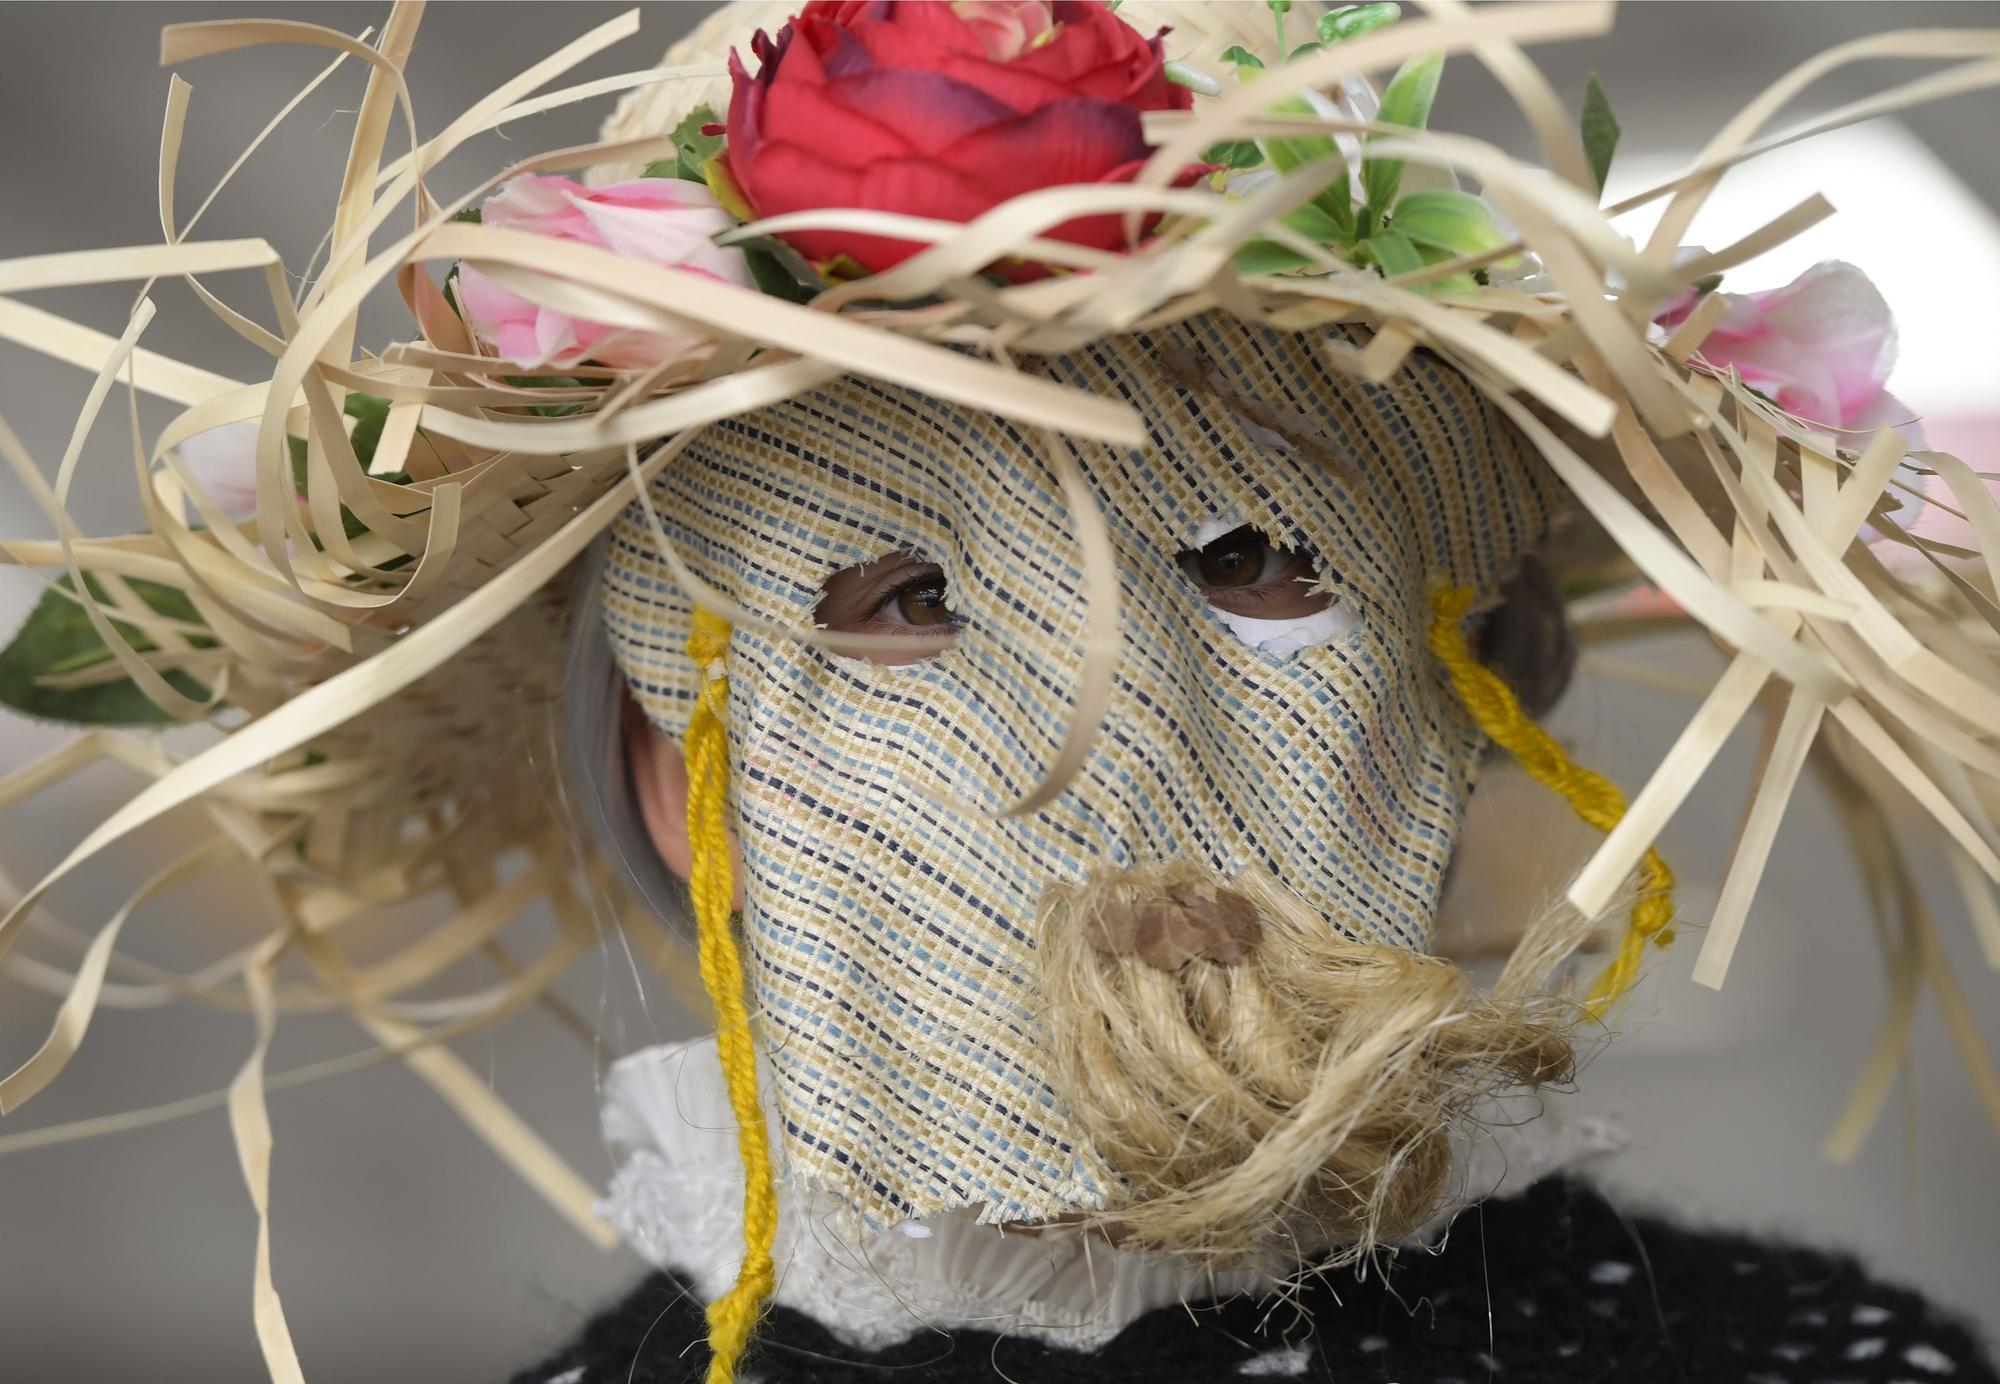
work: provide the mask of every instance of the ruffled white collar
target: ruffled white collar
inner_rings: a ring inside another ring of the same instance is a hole
[[[1103,1345],[1138,1316],[1165,1305],[1213,1300],[1268,1287],[1273,1280],[1255,1271],[1210,1272],[1171,1256],[1112,1248],[1100,1238],[1080,1234],[1024,1235],[957,1214],[844,1236],[835,1205],[810,1189],[781,1181],[775,1302],[811,1316],[857,1349],[881,1349],[927,1329],[973,1328],[1022,1334],[1085,1351]],[[603,1116],[606,1139],[621,1162],[600,1209],[638,1253],[656,1265],[680,1272],[707,1301],[729,1288],[741,1261],[742,1175],[736,1152],[735,1127],[712,1038],[648,1049],[616,1063],[607,1079]]]
[[[781,1179],[775,1302],[810,1316],[856,1349],[882,1349],[926,1330],[980,1329],[1023,1335],[1084,1351],[1101,1347],[1141,1315],[1161,1307],[1264,1291],[1279,1280],[1256,1269],[1214,1273],[1171,1255],[1114,1248],[1083,1234],[1023,1235],[956,1214],[853,1234],[833,1199]],[[651,1048],[617,1062],[607,1078],[603,1115],[605,1137],[620,1164],[599,1209],[643,1258],[685,1277],[706,1302],[727,1291],[741,1262],[742,1175],[735,1146],[735,1127],[712,1038]],[[1483,1196],[1501,1186],[1518,1191],[1540,1176],[1620,1145],[1620,1133],[1600,1120],[1566,1126],[1543,1118],[1500,1133],[1469,1152],[1463,1184]]]

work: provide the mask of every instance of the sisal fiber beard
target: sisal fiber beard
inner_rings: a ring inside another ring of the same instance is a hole
[[[1255,906],[1262,939],[1233,965],[1195,957],[1173,971],[1097,949],[1105,912],[1188,888],[1213,890],[1218,882],[1194,865],[1176,863],[1048,888],[1039,913],[1038,959],[1046,1004],[1043,1039],[1053,1085],[1123,1192],[1093,1218],[1124,1240],[1230,1263],[1273,1253],[1303,1255],[1332,1250],[1332,1263],[1349,1262],[1419,1230],[1444,1202],[1453,1168],[1453,1138],[1486,1102],[1515,1089],[1567,1082],[1575,1072],[1567,1006],[1551,998],[1483,998],[1463,971],[1443,959],[1346,938],[1269,876],[1255,873],[1226,883]]]

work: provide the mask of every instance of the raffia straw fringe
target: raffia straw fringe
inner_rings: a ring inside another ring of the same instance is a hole
[[[1333,1264],[1350,1262],[1419,1228],[1439,1208],[1452,1172],[1452,1136],[1492,1098],[1516,1088],[1568,1082],[1573,1072],[1569,1006],[1551,998],[1481,999],[1465,972],[1448,962],[1397,947],[1348,941],[1275,881],[1256,871],[1224,882],[1254,905],[1263,937],[1243,961],[1229,966],[1198,958],[1169,973],[1130,955],[1107,956],[1090,943],[1098,916],[1174,889],[1217,884],[1192,864],[1176,863],[1048,889],[1038,922],[1037,957],[1045,1001],[1043,1050],[1064,1103],[1122,1188],[1094,1218],[1119,1237],[1225,1263],[1266,1255],[1306,1257],[1330,1249]]]
[[[467,911],[499,887],[492,862],[547,837],[558,805],[539,777],[566,597],[559,574],[695,429],[857,370],[1077,437],[1132,442],[1132,415],[1115,401],[1029,383],[978,347],[1039,354],[1220,306],[1291,332],[1362,321],[1392,347],[1436,351],[1477,381],[1541,449],[1598,530],[1734,654],[1730,669],[1569,893],[1579,918],[1603,913],[1768,685],[1825,706],[1789,738],[1810,755],[1834,732],[1848,755],[1949,835],[1990,920],[2000,760],[2000,650],[1991,589],[1938,567],[1910,578],[1886,572],[1854,538],[1864,523],[1900,533],[1883,512],[1902,457],[1893,436],[1850,451],[1705,366],[1694,328],[1660,351],[1644,335],[1653,308],[1700,268],[1672,265],[1676,241],[1723,175],[1761,150],[1953,93],[2000,87],[2000,32],[1891,33],[1847,44],[1790,72],[1717,133],[1683,175],[1603,209],[1576,183],[1568,117],[1524,49],[1609,27],[1604,5],[1434,6],[1424,15],[1265,75],[1260,91],[1164,122],[1150,183],[1164,184],[1187,155],[1256,127],[1264,104],[1347,63],[1378,72],[1421,50],[1492,66],[1569,189],[1541,197],[1539,176],[1484,142],[1419,130],[1395,137],[1410,161],[1475,171],[1514,216],[1521,240],[1476,262],[1532,251],[1558,283],[1566,306],[1498,286],[1446,301],[1412,291],[1475,261],[1444,262],[1398,281],[1239,276],[1230,257],[1312,188],[1280,185],[1239,203],[1152,185],[1050,190],[1007,202],[968,226],[932,222],[908,234],[932,245],[892,271],[912,310],[861,300],[881,284],[830,288],[814,309],[636,268],[601,252],[449,221],[515,172],[607,169],[668,155],[679,116],[723,93],[719,61],[757,22],[775,28],[789,4],[717,14],[644,80],[560,84],[565,74],[637,29],[621,15],[505,81],[427,140],[417,137],[406,58],[420,8],[401,5],[374,47],[320,25],[240,19],[169,28],[162,53],[174,65],[244,48],[303,45],[370,71],[321,273],[296,278],[260,238],[194,239],[177,184],[193,90],[171,86],[157,179],[165,242],[0,261],[0,294],[181,277],[226,328],[274,354],[269,378],[239,383],[149,348],[150,299],[112,336],[27,305],[0,301],[0,336],[79,367],[92,384],[63,457],[47,471],[0,422],[0,455],[45,517],[45,532],[0,545],[0,560],[97,581],[106,598],[83,597],[118,669],[175,716],[204,715],[160,676],[186,637],[135,605],[128,578],[184,591],[215,640],[206,689],[248,722],[183,761],[141,768],[151,741],[113,732],[0,787],[1,812],[108,760],[140,768],[145,788],[10,905],[0,927],[3,954],[50,887],[165,814],[194,809],[254,865],[282,877],[270,935],[342,926],[380,904],[428,893]],[[713,331],[713,351],[654,381],[583,371],[576,417],[530,417],[446,303],[429,268],[457,259],[540,277],[539,301],[620,303]],[[1091,272],[996,289],[974,271],[1079,214],[1187,206],[1171,235]],[[481,130],[619,88],[628,92],[602,143],[522,161],[444,201],[427,182]],[[148,527],[133,537],[85,535],[69,513],[70,494],[113,485],[86,444],[116,381],[169,401],[177,411],[150,439],[130,412],[132,478]],[[1143,30],[1170,24],[1169,55],[1213,68],[1228,45],[1268,46],[1266,7],[1127,1],[1123,13]],[[258,514],[235,521],[177,452],[188,437],[236,420],[258,419]],[[1917,59],[1941,66],[1789,130],[1768,129],[1777,114],[1850,63]],[[1747,911],[1790,785],[1759,793],[1729,874],[1730,908]],[[386,288],[404,298],[423,338],[374,353],[355,349],[355,314]],[[1940,946],[1897,954],[1942,997],[1983,1096],[1993,1089]],[[358,388],[393,401],[372,473],[361,468],[341,423],[341,399]],[[95,965],[79,975],[31,1084],[53,1078],[89,1024]],[[1936,462],[1980,538],[1993,580],[2000,507],[1965,468]],[[1635,252],[1607,216],[1662,201],[1669,210],[1651,244]],[[1805,205],[1727,251],[1737,257],[1790,233],[1819,209]],[[254,1009],[259,935],[228,939]],[[305,505],[295,499],[286,435],[306,439]],[[1077,685],[1098,685],[1107,652],[1079,650]],[[1093,578],[1089,600],[1108,609],[1116,588]],[[852,212],[831,208],[794,224],[835,224]],[[383,160],[392,130],[414,147]],[[1322,185],[1345,170],[1299,170]]]

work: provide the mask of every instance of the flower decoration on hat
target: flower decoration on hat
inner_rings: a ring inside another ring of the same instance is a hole
[[[196,235],[161,157],[161,243],[9,259],[5,335],[97,374],[56,481],[1,439],[53,536],[0,543],[0,559],[49,571],[41,601],[0,657],[0,704],[98,729],[0,788],[0,809],[114,758],[156,780],[0,914],[0,951],[51,889],[146,824],[186,805],[207,811],[234,851],[279,886],[263,938],[231,952],[238,997],[259,1020],[258,1048],[230,1100],[238,1136],[259,1132],[262,1066],[276,1009],[352,1006],[371,1033],[424,1045],[517,1008],[596,943],[583,892],[592,869],[536,757],[579,629],[566,572],[599,540],[659,572],[625,567],[627,635],[664,669],[656,690],[698,686],[699,938],[733,1053],[725,1060],[746,1175],[746,1271],[715,1321],[713,1378],[728,1379],[779,1274],[745,990],[793,904],[776,898],[779,857],[808,843],[825,870],[816,959],[837,929],[876,945],[878,916],[853,907],[863,877],[902,892],[900,917],[936,922],[927,889],[978,857],[957,834],[1018,834],[994,860],[1075,849],[1075,876],[1101,863],[1091,755],[1171,745],[1154,801],[1233,896],[1205,889],[1166,898],[1215,911],[1226,947],[1088,948],[1064,974],[1174,1023],[1208,1022],[1208,1002],[1151,1004],[1157,978],[1296,943],[1312,959],[1337,941],[1442,976],[1430,965],[1434,890],[1476,757],[1494,740],[1610,831],[1502,981],[1508,1006],[1542,1004],[1547,975],[1633,880],[1646,890],[1599,1000],[1671,933],[1670,877],[1653,846],[1759,698],[1782,702],[1696,977],[1719,985],[1808,756],[1908,790],[1974,882],[2000,876],[1991,583],[2000,527],[1982,472],[1938,452],[1905,463],[1886,306],[1855,270],[1827,265],[1771,292],[1723,295],[1712,281],[1804,224],[1780,218],[1694,269],[1674,246],[1722,174],[1758,152],[1765,112],[1729,123],[1701,164],[1627,200],[1666,208],[1654,243],[1636,244],[1602,203],[1620,131],[1594,81],[1577,120],[1520,46],[1603,33],[1611,7],[818,0],[719,13],[696,29],[666,70],[541,89],[638,27],[608,20],[429,137],[405,81],[421,5],[399,6],[372,50],[323,270],[287,266],[267,241]],[[938,1014],[989,1016],[1007,1034],[966,1057],[957,1020],[897,1010],[897,1063],[852,1060],[880,1088],[896,1066],[893,1124],[810,1106],[874,1142],[881,1130],[962,1138],[962,1164],[887,1181],[924,1140],[851,1153],[825,1139],[852,1209],[1108,1211],[1132,1220],[1137,1159],[1114,1163],[1054,1117],[1105,1096],[1097,1115],[1200,1108],[1215,1140],[1169,1123],[1119,1136],[1145,1154],[1169,1212],[1227,1178],[1226,1237],[1201,1218],[1153,1241],[1235,1253],[1289,1227],[1266,1215],[1271,1189],[1331,1187],[1317,1142],[1349,1108],[1112,1099],[1094,1043],[1106,1010],[1073,1004],[1061,1019],[1087,1081],[1008,1057],[1010,1118],[1042,1153],[1014,1159],[990,1126],[946,1129],[936,1105],[989,1077],[1002,1050],[1027,1054],[1048,1011],[1029,964],[1031,926],[1083,916],[1041,866],[989,870],[1021,904],[936,976]],[[1582,770],[1489,673],[1479,627],[1515,562],[1537,549],[1567,501],[1619,582],[1644,576],[1732,655],[1692,734],[1633,802]],[[344,920],[433,891],[486,939],[537,899],[559,931],[506,988],[452,1001],[450,1027],[420,1032],[396,1008],[447,949],[426,942],[379,963],[345,953]],[[968,614],[947,657],[903,684],[863,680],[826,654],[882,637],[815,622],[823,566],[871,568],[889,542]],[[1179,703],[1262,709],[1225,689],[1310,677],[1415,728],[1355,741],[1394,771],[1373,777],[1340,760],[1312,714],[1248,725],[1242,737],[1178,735],[1177,703],[1131,684],[1127,634],[1181,628],[1197,654],[1172,659]],[[797,783],[765,771],[808,645],[816,670],[895,703],[928,781],[814,727],[799,731],[855,839],[799,829]],[[1384,1087],[1356,1057],[1353,1088],[1388,1091],[1435,1158],[1399,1136],[1367,1144],[1352,1215],[1363,1240],[1384,1222],[1371,1149],[1444,1185],[1447,1104],[1493,1087],[1431,1062],[1432,1040],[1470,1011],[1447,975],[1394,1044],[1425,1080]],[[1341,610],[1285,647],[1225,621],[1182,560],[1208,549],[1204,520],[1271,557],[1310,555],[1315,615]],[[149,439],[130,410],[145,532],[88,536],[69,510],[102,407],[122,380],[181,410]],[[453,202],[425,181],[473,135],[623,85],[628,95],[600,145],[537,155]],[[1486,61],[1528,115],[1541,161],[1428,127],[1447,61]],[[236,335],[269,351],[268,378],[237,381],[173,357],[150,286],[183,278]],[[77,1051],[115,956],[124,911],[90,945],[43,1047],[0,1080],[0,1112],[40,1091]],[[1294,1041],[1236,1045],[1282,1094],[1340,1029],[1359,1054],[1398,1034],[1327,999]],[[167,61],[306,40],[354,57],[356,41],[310,24],[227,20],[173,27]],[[117,337],[13,300],[16,291],[148,285]],[[1309,1155],[1288,1183],[1232,1151],[1238,1109],[1296,1128]],[[1250,849],[1237,815],[1294,788],[1334,829],[1283,827],[1289,851]],[[506,1151],[587,1234],[603,1235],[581,1179],[516,1137]],[[842,436],[865,432],[885,466],[963,468],[949,533],[932,474],[872,490]],[[505,1127],[487,1087],[426,1045],[421,1068],[484,1131]],[[1464,1059],[1544,1082],[1566,1067],[1474,1028]],[[183,755],[107,727],[209,721],[219,743]],[[299,1377],[260,1253],[259,1336],[279,1378]],[[1869,109],[1997,82],[1991,61],[1902,86]],[[398,291],[415,318],[409,340],[364,342],[363,306]],[[1871,525],[1926,561],[1908,581],[1853,540]],[[1302,896],[1359,879],[1376,931]],[[1879,57],[1958,60],[1933,32],[1883,40]],[[1899,473],[1926,475],[1933,512],[1898,518]],[[1222,811],[1183,814],[1188,782],[1236,785]],[[1910,928],[1898,968],[1911,984],[1942,953]],[[964,569],[974,520],[989,525],[989,581]],[[730,823],[739,829],[745,922],[732,923]],[[1179,438],[1186,491],[1144,470]],[[894,987],[896,966],[843,966],[855,988]],[[1327,968],[1285,962],[1253,997]],[[784,1081],[813,1063],[805,1043],[779,1050]],[[315,979],[273,986],[279,961],[309,961]],[[975,1157],[1007,1188],[961,1191]],[[179,139],[189,87],[176,83],[165,129]],[[1291,930],[1241,928],[1240,899]],[[1129,813],[1146,850],[1171,834]]]
[[[606,249],[635,260],[746,287],[754,283],[743,251],[715,244],[713,237],[737,224],[704,187],[676,178],[642,178],[590,189],[567,178],[530,174],[513,179],[481,208],[481,224],[520,230]],[[457,292],[477,337],[523,369],[566,368],[588,360],[617,369],[644,369],[664,364],[704,340],[696,330],[680,335],[593,321],[537,303],[474,266],[466,265],[456,274]]]
[[[1829,261],[1815,265],[1784,286],[1740,294],[1712,287],[1720,312],[1700,345],[1699,356],[1712,370],[1734,370],[1738,378],[1793,416],[1826,427],[1856,431],[1908,422],[1912,414],[1885,389],[1896,355],[1896,324],[1889,306],[1866,273],[1849,263]],[[1704,285],[1688,287],[1657,314],[1655,320],[1670,331],[1686,322],[1705,299]]]
[[[732,54],[733,91],[720,170],[759,218],[830,207],[864,208],[964,222],[1021,193],[1062,184],[1129,181],[1151,153],[1141,119],[1146,112],[1186,110],[1193,94],[1167,78],[1161,35],[1148,38],[1096,0],[975,0],[971,3],[893,4],[885,0],[812,0],[773,38],[759,32],[750,45],[760,65],[754,75]],[[887,236],[809,230],[785,233],[785,239],[813,262],[878,272],[895,266],[922,246]],[[1104,214],[1066,222],[1047,233],[1055,239],[1105,250],[1125,247],[1121,218]]]

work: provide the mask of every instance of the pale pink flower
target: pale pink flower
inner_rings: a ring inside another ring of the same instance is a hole
[[[597,247],[641,262],[744,287],[755,285],[741,250],[716,245],[711,237],[738,224],[704,186],[684,179],[645,178],[592,188],[558,176],[522,175],[511,180],[481,208],[483,226],[520,230]],[[498,284],[471,264],[462,264],[457,277],[457,295],[475,333],[502,356],[527,370],[560,369],[590,361],[616,369],[648,369],[686,352],[709,339],[691,327],[688,334],[670,334],[592,321],[539,305]]]
[[[1884,391],[1896,352],[1896,328],[1888,304],[1863,272],[1844,262],[1826,261],[1814,266],[1785,287],[1746,294],[1720,293],[1728,308],[1699,348],[1699,356],[1718,371],[1734,367],[1744,382],[1801,419],[1828,427],[1860,430],[1906,422],[1911,416]],[[1690,289],[1655,318],[1670,331],[1692,313],[1700,296]]]
[[[190,477],[229,518],[239,520],[255,514],[257,505],[255,448],[261,420],[254,418],[224,424],[186,438],[176,448]]]
[[[1903,478],[1917,494],[1897,490],[1890,492],[1897,503],[1890,516],[1905,535],[1970,551],[1971,557],[1932,550],[1938,563],[1968,577],[1976,577],[1987,569],[1981,540],[1969,514],[1967,503],[1958,496],[1941,474],[1922,475],[1905,472]],[[1977,474],[1991,472],[1989,459],[2000,454],[2000,416],[1946,418],[1932,424],[1936,449],[1965,460]],[[1877,537],[1872,525],[1863,531],[1871,549],[1891,571],[1906,577],[1933,571],[1931,557],[1885,536]],[[1988,479],[1982,474],[1985,491],[1996,502],[2000,502],[2000,479]],[[1918,465],[1933,465],[1932,458],[1919,451],[1911,460]]]
[[[953,0],[953,9],[979,39],[988,59],[994,62],[1007,62],[1019,57],[1054,27],[1053,5],[1046,0]]]

